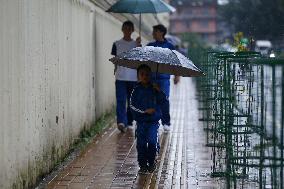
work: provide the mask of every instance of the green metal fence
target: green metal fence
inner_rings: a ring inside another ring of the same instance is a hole
[[[211,176],[220,178],[224,180],[226,188],[261,188],[284,189],[284,183],[283,173],[284,121],[284,59],[266,59],[261,57],[259,53],[253,52],[240,52],[236,53],[226,52],[216,52],[212,51],[207,53],[207,59],[200,66],[207,76],[198,79],[198,84],[200,107],[202,114],[200,121],[204,121],[204,128],[207,132],[207,146],[212,148],[212,159],[213,163]]]

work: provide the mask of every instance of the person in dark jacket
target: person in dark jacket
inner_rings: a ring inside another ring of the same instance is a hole
[[[140,167],[139,174],[145,174],[149,171],[151,174],[156,168],[155,158],[157,153],[158,141],[158,135],[159,121],[162,117],[166,123],[170,125],[170,116],[168,110],[169,106],[169,102],[167,97],[163,91],[159,89],[159,87],[151,83],[151,68],[144,64],[138,67],[137,72],[138,78],[138,82],[137,86],[133,89],[130,100],[130,108],[134,119],[137,123],[136,135],[137,139],[138,162]]]
[[[175,50],[175,47],[169,42],[167,40],[165,37],[165,36],[167,33],[167,28],[163,25],[162,24],[158,24],[158,25],[153,26],[153,37],[155,41],[153,42],[148,43],[147,46],[152,46],[156,47],[167,48],[171,50]],[[153,81],[154,84],[155,82],[166,95],[169,99],[170,91],[170,74],[157,73],[153,73],[152,77]],[[163,128],[165,132],[169,132],[171,129],[170,125],[168,125],[162,118],[161,122],[162,121]],[[174,80],[174,84],[177,84],[179,80],[179,76],[175,76]]]

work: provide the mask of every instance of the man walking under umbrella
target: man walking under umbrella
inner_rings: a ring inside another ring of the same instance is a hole
[[[147,46],[151,46],[158,47],[167,48],[173,50],[175,49],[173,45],[166,40],[165,36],[167,33],[167,29],[164,25],[160,24],[158,25],[153,26],[153,32],[152,34],[155,41],[154,42],[150,42]],[[153,77],[153,83],[156,83],[164,93],[165,93],[167,97],[169,97],[170,91],[170,75],[168,74],[157,73],[153,73],[152,79]],[[170,125],[166,124],[164,119],[162,117],[162,122],[165,133],[170,131]],[[176,81],[178,81],[178,76],[175,76],[175,84],[177,83]]]

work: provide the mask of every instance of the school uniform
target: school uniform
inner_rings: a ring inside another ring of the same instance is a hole
[[[162,91],[165,93],[168,98],[169,98],[170,90],[170,74],[156,73],[152,73],[152,81],[153,83],[157,83]],[[175,49],[174,46],[165,39],[164,41],[157,41],[148,43],[147,46],[152,46],[156,47],[167,48],[173,50]],[[164,120],[162,118],[162,124],[165,125],[169,126],[171,125],[166,124]],[[169,109],[168,111],[170,111]]]
[[[127,127],[128,125],[132,125],[133,118],[129,108],[129,101],[131,93],[133,89],[137,82],[137,77],[136,70],[120,66],[116,66],[115,70],[115,74],[116,82],[115,80],[116,94],[116,105],[117,124],[122,123]],[[137,45],[136,41],[132,40],[131,41],[127,41],[122,38],[122,39],[119,40],[114,42],[112,48],[111,54],[115,56],[116,56],[122,53],[130,50],[133,48],[137,47]],[[127,102],[127,107],[126,105]]]
[[[170,116],[168,111],[167,111],[169,107],[169,103],[168,99],[163,91],[159,92],[153,88],[152,83],[150,86],[146,87],[139,83],[133,90],[130,100],[130,107],[134,120],[136,120],[137,124],[136,134],[137,140],[138,162],[140,167],[152,166],[154,163],[157,151],[158,145],[158,135],[159,121],[163,116],[163,118],[167,124],[170,124]],[[156,110],[153,114],[149,114],[145,113],[145,109],[153,108]]]

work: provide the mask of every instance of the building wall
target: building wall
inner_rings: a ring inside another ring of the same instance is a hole
[[[176,6],[177,12],[173,13],[170,18],[170,32],[178,35],[184,33],[195,33],[201,36],[205,41],[210,42],[216,42],[217,28],[216,24],[217,22],[217,1],[205,1],[207,0],[199,1],[180,1],[172,0],[171,3]]]
[[[0,189],[15,188],[31,188],[40,176],[50,171],[58,160],[65,156],[70,146],[76,139],[83,128],[87,127],[101,115],[112,108],[115,103],[115,98],[113,66],[109,61],[112,42],[117,39],[121,38],[121,21],[115,18],[94,5],[91,0],[0,0],[0,7],[0,119]]]
[[[1,155],[0,167],[1,173],[0,188],[28,188],[35,182],[38,175],[49,171],[56,161],[63,156],[70,145],[78,135],[83,126],[87,126],[94,120],[95,101],[95,89],[90,87],[92,83],[92,77],[95,73],[94,65],[95,60],[91,50],[93,35],[90,29],[90,7],[79,2],[66,0],[56,1],[57,0],[44,1],[32,0],[26,1],[6,0],[1,2],[0,8],[1,38],[0,42],[1,62],[0,77],[1,101],[0,114],[1,118],[0,147]]]
[[[112,63],[107,59],[111,58],[110,54],[113,41],[121,38],[121,23],[111,17],[107,14],[102,11],[96,11],[95,14],[96,19],[95,20],[95,48],[94,52],[95,56],[95,84],[96,84],[95,88],[97,89],[95,94],[96,98],[96,115],[99,116],[103,114],[107,110],[111,109],[110,102],[114,105],[115,94],[115,90],[114,79],[115,81],[114,72],[114,67]]]

